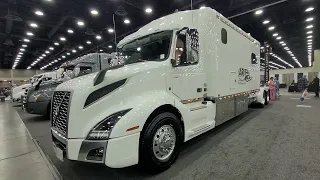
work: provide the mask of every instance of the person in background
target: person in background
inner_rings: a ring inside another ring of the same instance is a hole
[[[298,88],[300,92],[305,92],[303,91],[307,88],[308,84],[306,76],[305,75],[299,79],[298,82]]]
[[[280,84],[277,77],[276,79],[275,77],[274,85],[275,83],[275,93],[276,99],[279,99],[280,95],[279,90]]]
[[[272,76],[268,82],[268,84],[270,92],[270,99],[271,101],[275,101],[275,85],[273,79],[273,78]]]
[[[316,75],[312,82],[313,88],[314,86],[315,93],[315,97],[319,97],[319,79]]]

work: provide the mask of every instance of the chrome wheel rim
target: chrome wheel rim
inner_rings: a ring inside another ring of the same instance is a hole
[[[169,125],[164,125],[158,129],[155,134],[153,138],[153,152],[156,158],[161,161],[167,161],[171,156],[174,150],[176,142],[176,135],[174,129]]]

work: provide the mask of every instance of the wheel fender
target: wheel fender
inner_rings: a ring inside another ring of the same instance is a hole
[[[139,132],[141,132],[148,118],[151,114],[154,111],[159,107],[163,105],[168,104],[174,106],[174,97],[164,91],[156,91],[158,92],[152,91],[154,92],[144,93],[140,95],[142,96],[132,96],[129,100],[124,103],[126,103],[125,107],[132,107],[132,109],[124,116],[119,120],[113,129],[110,135],[110,138],[114,138],[118,137],[125,136]],[[129,130],[131,129],[129,128],[133,129],[135,130]]]

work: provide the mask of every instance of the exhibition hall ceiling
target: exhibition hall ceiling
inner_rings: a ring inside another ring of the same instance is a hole
[[[191,10],[191,0],[0,0],[0,69],[52,69],[64,62],[91,52],[105,52],[110,53],[115,51],[115,34],[117,37],[117,42],[127,35],[137,30],[142,26],[153,20],[178,11]],[[263,44],[268,41],[274,50],[271,59],[274,68],[308,67],[312,65],[313,49],[320,49],[319,29],[320,25],[320,0],[193,0],[192,8],[210,7],[215,9]],[[115,29],[113,21],[115,21]]]

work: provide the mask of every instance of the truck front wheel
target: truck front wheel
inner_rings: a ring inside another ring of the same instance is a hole
[[[180,147],[183,140],[183,134],[182,127],[180,121],[174,114],[167,112],[163,112],[152,119],[145,130],[141,135],[142,135],[140,143],[140,156],[139,163],[146,168],[152,171],[156,171],[160,172],[170,167],[174,163],[177,158],[180,151]]]

